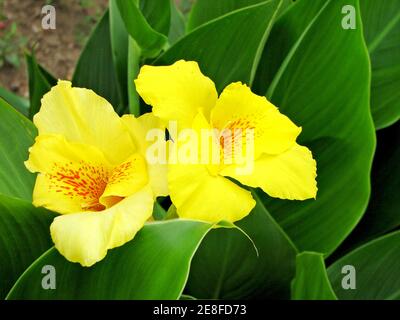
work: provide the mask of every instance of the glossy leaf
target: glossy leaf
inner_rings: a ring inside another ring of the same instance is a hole
[[[328,274],[334,289],[339,299],[348,300],[378,300],[387,299],[400,300],[400,294],[400,230],[392,233],[372,241],[354,250],[336,262],[328,268]],[[351,284],[345,277],[351,277],[350,273],[342,268],[345,266],[353,266],[355,271],[355,289],[344,289],[341,283]]]
[[[208,224],[194,221],[172,220],[174,221],[149,223],[136,235],[134,239],[123,246],[110,251],[105,259],[90,268],[84,268],[77,264],[70,263],[54,249],[49,251],[31,265],[18,281],[9,294],[7,299],[142,299],[176,299],[180,297],[187,278],[192,257],[199,244],[212,226]],[[43,290],[41,286],[42,277],[41,270],[44,265],[53,265],[58,273],[57,290]]]
[[[116,0],[120,12],[126,28],[131,37],[135,40],[142,50],[144,56],[155,57],[160,52],[167,42],[167,37],[163,34],[156,30],[162,28],[164,26],[156,24],[157,27],[152,27],[146,19],[139,7],[137,1],[133,0]],[[169,0],[159,0],[158,3],[169,10]],[[165,12],[160,9],[156,11],[162,14],[157,17],[162,17]],[[154,6],[156,1],[145,1],[151,3],[150,5]],[[155,17],[148,17],[154,21]],[[169,22],[169,13],[168,15],[168,24]]]
[[[194,4],[189,16],[189,19],[187,28],[189,31],[195,28],[212,20],[236,10],[242,8],[254,5],[265,1],[267,0],[217,0],[219,1],[211,0],[197,0]],[[284,0],[280,9],[282,10],[291,4],[293,0]]]
[[[221,0],[217,1],[209,0],[197,0],[194,4],[190,13],[187,28],[189,31],[194,29],[199,26],[207,22],[217,18],[231,12],[244,7],[254,5],[266,0]]]
[[[323,255],[319,253],[311,252],[304,252],[296,256],[296,276],[292,283],[292,292],[291,294],[292,300],[337,300],[336,296],[333,290],[327,275]]]
[[[124,106],[128,104],[128,84],[127,82],[128,78],[127,74],[128,66],[128,40],[129,36],[126,29],[115,0],[109,0],[110,30],[110,35],[112,51],[113,60],[118,83],[119,97],[120,95],[121,102]]]
[[[201,299],[207,298],[218,299],[259,298],[290,298],[290,282],[294,275],[296,250],[292,243],[263,206],[258,200],[257,205],[250,215],[236,223],[253,241],[259,252],[259,257],[251,242],[239,230],[218,228],[212,231],[202,243],[194,258],[186,290],[188,294]]]
[[[396,0],[361,0],[360,2],[365,38],[371,58],[372,70],[371,97],[371,108],[376,127],[379,129],[387,126],[395,122],[400,119],[400,18],[400,1]]]
[[[222,90],[226,85],[234,81],[241,81],[250,84],[252,81],[257,67],[260,55],[279,7],[282,1],[268,1],[260,4],[235,11],[227,15],[202,26],[187,35],[179,41],[163,54],[155,63],[160,65],[171,64],[180,59],[190,60],[194,60],[198,62],[203,73],[212,78],[216,85],[218,91]]]
[[[372,186],[371,197],[365,214],[360,222],[351,234],[335,253],[334,256],[341,256],[345,252],[386,233],[394,230],[400,226],[400,214],[399,216],[400,202],[399,194],[400,186],[400,121],[390,127],[377,131],[378,143],[376,153],[374,158],[372,174]]]
[[[313,251],[329,254],[333,252],[358,223],[366,208],[370,192],[370,182],[369,177],[375,145],[375,134],[369,108],[369,62],[361,28],[354,30],[344,30],[340,23],[342,17],[341,8],[345,5],[353,5],[358,8],[358,1],[332,0],[326,2],[292,48],[277,72],[268,91],[271,101],[303,129],[298,142],[309,147],[317,161],[317,180],[319,189],[316,200],[298,201],[289,201],[266,198],[266,206],[274,217],[302,251]],[[291,23],[291,16],[300,16],[315,5],[313,1],[302,1],[292,6],[282,17],[281,27]],[[361,23],[358,15],[357,24]]]
[[[131,37],[129,37],[128,46],[128,80],[127,87],[128,85],[129,108],[129,112],[137,116],[141,116],[140,99],[138,93],[137,93],[134,81],[137,77],[139,73],[140,69],[141,55],[141,50],[134,39]]]
[[[149,24],[153,29],[162,34],[166,36],[168,35],[170,27],[171,15],[171,11],[170,0],[140,0],[139,2],[141,11]]]
[[[0,195],[0,296],[3,300],[15,282],[28,266],[40,256],[44,252],[52,246],[50,235],[49,227],[55,215],[43,209],[34,208],[30,203],[25,201]]]
[[[168,36],[169,43],[172,44],[176,43],[178,40],[184,36],[186,27],[186,23],[185,18],[182,13],[176,5],[174,0],[170,0],[171,4],[171,17],[170,28]]]
[[[41,106],[41,100],[44,94],[48,92],[52,86],[56,84],[56,80],[46,71],[38,65],[34,55],[26,54],[26,61],[28,70],[29,86],[29,97],[30,101],[29,116],[31,118],[38,112]]]
[[[372,193],[368,209],[363,221],[369,228],[365,230],[371,236],[376,236],[395,229],[400,226],[400,198],[399,198],[400,184],[400,122],[378,133],[378,146],[373,168],[372,183]]]
[[[326,0],[303,1],[295,1],[294,8],[278,18],[275,23],[263,51],[252,88],[257,93],[261,95],[265,95],[270,85],[283,62],[288,55],[291,49],[299,39],[311,25],[311,23],[321,9],[326,4]]]
[[[35,175],[31,174],[24,166],[24,161],[28,159],[28,149],[33,145],[36,134],[36,129],[30,121],[14,109],[6,102],[0,98],[0,117],[1,121],[0,130],[0,194],[23,199],[31,201]]]
[[[4,88],[0,87],[0,97],[22,114],[28,117],[29,113],[29,102],[28,100],[13,93]]]
[[[80,56],[72,80],[74,86],[91,89],[99,95],[108,100],[120,114],[124,108],[122,100],[119,94],[117,74],[115,70],[112,51],[110,32],[109,12],[107,11],[96,26]]]

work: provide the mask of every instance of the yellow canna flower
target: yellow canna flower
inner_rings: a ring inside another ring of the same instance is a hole
[[[145,136],[147,131],[155,127],[161,127],[160,121],[150,113],[137,118],[131,115],[119,117],[108,102],[90,90],[81,88],[72,88],[70,82],[60,81],[43,97],[40,111],[33,119],[39,133],[34,144],[30,149],[29,159],[24,163],[31,172],[38,173],[33,195],[33,204],[61,214],[53,222],[50,229],[52,238],[58,251],[70,261],[79,263],[84,266],[90,266],[104,258],[108,249],[120,246],[129,241],[151,216],[155,197],[168,194],[166,182],[166,166],[147,163],[145,156],[146,143]]]
[[[234,222],[248,215],[256,204],[250,192],[234,183],[232,178],[249,187],[259,187],[272,197],[302,200],[316,197],[317,190],[316,181],[316,163],[309,149],[296,143],[296,139],[301,130],[264,97],[256,95],[245,85],[239,82],[228,85],[219,97],[214,84],[210,79],[202,74],[197,63],[180,60],[169,66],[143,66],[135,83],[138,92],[145,102],[153,107],[153,113],[165,123],[176,121],[177,132],[171,132],[174,148],[171,154],[196,149],[200,150],[195,161],[187,162],[178,157],[168,164],[168,184],[170,195],[180,217],[216,222],[224,220]],[[234,161],[216,164],[211,161],[207,162],[199,160],[205,158],[211,159],[209,147],[201,148],[192,142],[198,140],[202,128],[207,128],[216,132],[210,145],[220,145],[219,157],[244,155],[244,165],[252,168],[246,172],[240,172],[239,167],[243,166],[243,162]],[[185,143],[186,139],[179,137],[186,127],[194,131],[197,138]],[[245,145],[253,144],[252,157],[248,157],[249,151],[238,148],[239,142]],[[227,130],[233,132],[240,128],[239,134],[234,133],[226,140],[223,133]],[[242,133],[246,130],[252,130],[251,140]]]

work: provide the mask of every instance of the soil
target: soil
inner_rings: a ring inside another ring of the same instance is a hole
[[[24,48],[19,48],[20,62],[20,68],[7,64],[0,69],[0,85],[22,96],[28,97],[28,83],[23,53],[26,49],[29,53],[34,47],[37,60],[57,78],[64,79],[70,79],[72,75],[75,65],[86,39],[97,21],[102,15],[108,4],[108,0],[22,0],[0,0],[0,38],[11,23],[16,22],[17,26],[17,37],[25,37],[27,41]],[[56,30],[43,30],[41,26],[43,17],[41,13],[42,7],[47,4],[52,4],[56,9]]]

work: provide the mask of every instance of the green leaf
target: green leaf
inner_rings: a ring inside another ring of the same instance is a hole
[[[186,27],[186,23],[185,18],[182,13],[177,7],[174,0],[170,0],[171,2],[171,17],[170,28],[168,36],[168,40],[170,44],[174,44],[175,43],[181,38],[184,36]]]
[[[32,123],[14,109],[6,102],[0,98],[0,117],[1,121],[0,130],[0,194],[23,199],[31,201],[33,188],[36,176],[32,174],[25,168],[24,163],[28,158],[28,149],[33,145],[36,134],[36,129]]]
[[[358,248],[336,262],[328,268],[328,274],[334,289],[339,299],[350,300],[375,300],[390,299],[399,300],[400,298],[400,231],[396,231],[383,237],[379,238],[364,245]],[[343,267],[349,265],[355,267],[355,278],[356,288],[345,290],[342,286],[342,281],[347,283],[346,275],[351,276],[348,272],[342,273]]]
[[[212,226],[201,222],[182,220],[172,220],[167,222],[157,222],[148,224],[137,234],[133,240],[118,248],[111,250],[105,259],[90,268],[84,268],[77,264],[70,263],[53,248],[33,263],[20,278],[7,297],[9,299],[176,299],[180,297],[188,275],[191,259],[199,244]],[[42,277],[41,270],[44,265],[51,265],[55,267],[58,277],[57,290],[43,290],[41,286]]]
[[[126,28],[131,37],[135,40],[142,50],[143,55],[150,57],[156,56],[163,48],[167,42],[167,37],[158,30],[164,29],[163,22],[164,24],[164,15],[168,15],[168,28],[166,32],[168,32],[169,26],[169,15],[170,5],[169,0],[147,1],[144,2],[145,10],[147,10],[158,4],[159,6],[156,11],[154,16],[150,15],[149,20],[156,22],[158,17],[160,19],[160,23],[156,23],[154,27],[152,27],[138,6],[137,1],[133,0],[116,0],[118,7]],[[151,13],[147,11],[149,15]]]
[[[257,4],[266,1],[264,0],[219,0],[217,1],[213,0],[197,0],[194,4],[190,13],[187,28],[189,31],[194,29],[208,22],[233,11],[239,9]],[[293,0],[284,0],[280,10],[282,10],[291,4]]]
[[[77,64],[72,81],[74,86],[91,89],[99,95],[108,100],[120,114],[124,109],[122,98],[120,96],[118,86],[119,84],[114,65],[111,42],[110,29],[109,12],[107,11],[97,25],[87,42],[85,47],[82,52]]]
[[[164,220],[167,214],[166,210],[156,201],[154,204],[153,215],[153,219],[157,221],[159,221]]]
[[[201,25],[217,18],[231,12],[241,8],[254,5],[266,0],[217,0],[219,1],[211,0],[197,0],[194,4],[190,13],[187,28],[188,31],[192,30]]]
[[[179,300],[197,300],[195,297],[188,295],[182,294]]]
[[[372,70],[371,99],[371,108],[376,128],[379,129],[388,126],[392,124],[400,119],[400,64],[399,60],[400,52],[400,1],[396,0],[362,0],[360,2],[365,38],[371,58]]]
[[[350,249],[353,249],[361,244],[371,240],[376,237],[394,230],[400,226],[400,217],[399,213],[400,207],[400,200],[399,196],[400,184],[400,121],[390,127],[377,131],[378,141],[378,145],[374,160],[372,174],[372,188],[371,197],[366,212],[361,221],[352,233],[341,246],[335,254],[342,254]]]
[[[28,266],[45,251],[53,245],[50,236],[49,226],[55,215],[43,209],[35,208],[28,202],[0,195],[0,276],[0,299],[4,299],[7,294],[15,282]]]
[[[168,35],[170,28],[171,15],[171,11],[170,0],[140,0],[140,9],[149,25],[156,31],[166,36]]]
[[[32,119],[34,115],[38,112],[41,106],[41,100],[44,94],[50,90],[52,86],[56,84],[56,80],[46,71],[40,66],[38,64],[33,53],[32,55],[26,54],[26,61],[28,70],[29,84],[29,94],[30,102],[29,117]]]
[[[201,299],[208,298],[216,299],[289,298],[290,294],[290,282],[294,275],[296,250],[294,246],[255,195],[257,201],[257,205],[250,215],[235,224],[253,240],[258,250],[258,256],[251,242],[239,230],[219,228],[212,230],[202,243],[194,258],[186,290],[188,294]]]
[[[124,106],[128,105],[128,84],[127,82],[128,78],[127,74],[128,70],[128,41],[129,36],[126,29],[115,0],[109,0],[110,32],[113,61],[115,66],[115,70],[118,82],[118,86],[119,94],[121,102]]]
[[[293,201],[265,198],[267,208],[288,234],[301,251],[313,251],[329,254],[333,252],[357,224],[365,211],[370,193],[370,180],[369,176],[375,145],[375,134],[369,108],[369,62],[361,28],[354,30],[344,30],[341,25],[341,8],[346,5],[353,5],[358,9],[358,0],[331,0],[326,2],[322,8],[291,49],[275,76],[268,91],[271,101],[303,129],[298,142],[310,148],[317,162],[317,180],[319,189],[316,200]],[[312,1],[299,1],[284,14],[278,27],[291,26],[291,17],[301,15],[316,4]],[[357,25],[361,23],[358,14]],[[273,29],[272,33],[281,32]]]
[[[296,260],[296,276],[292,283],[292,300],[337,300],[336,296],[329,281],[326,270],[323,255],[319,253],[309,252],[304,252],[297,255]]]
[[[259,61],[260,55],[279,7],[282,1],[267,1],[260,4],[238,10],[206,24],[194,30],[179,41],[156,60],[155,64],[171,64],[180,59],[193,60],[198,62],[203,73],[210,77],[216,84],[217,90],[220,91],[228,84],[235,81],[240,81],[251,84]]]
[[[9,91],[4,88],[0,87],[0,98],[2,98],[3,99],[18,111],[25,116],[28,117],[29,111],[29,102],[28,100],[13,93]]]
[[[326,2],[326,0],[316,0],[312,1],[296,1],[293,9],[278,18],[275,23],[263,51],[252,88],[253,91],[261,95],[265,95],[268,87],[273,80],[280,67],[292,48],[299,39],[311,25],[311,23]]]
[[[374,161],[372,180],[372,192],[370,201],[365,218],[365,222],[369,227],[368,234],[372,236],[380,235],[384,233],[395,229],[400,226],[400,196],[399,198],[400,185],[400,122],[378,132],[378,147]]]
[[[128,83],[129,109],[130,113],[136,116],[141,116],[140,100],[139,96],[136,90],[136,87],[134,81],[137,77],[139,73],[140,69],[141,54],[141,50],[134,39],[131,37],[129,37],[128,48]]]

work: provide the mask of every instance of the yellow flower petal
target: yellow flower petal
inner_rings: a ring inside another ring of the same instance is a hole
[[[52,88],[50,92],[45,95],[42,100],[42,105],[39,113],[34,116],[34,123],[39,131],[39,135],[46,134],[62,134],[68,141],[82,143],[94,146],[104,153],[109,162],[113,164],[119,164],[129,157],[134,151],[135,147],[124,127],[121,120],[107,101],[90,90],[82,88],[72,88],[70,82],[66,81],[59,81],[57,85]]]
[[[316,175],[316,163],[312,156],[312,154],[308,148],[296,144],[291,148],[280,155],[262,155],[260,159],[256,160],[254,164],[254,169],[251,174],[246,175],[238,174],[236,166],[229,166],[222,170],[221,174],[231,177],[246,185],[253,187],[259,187],[270,196],[283,199],[296,200],[304,200],[316,197],[317,190]]]
[[[182,218],[201,220],[211,222],[218,222],[223,220],[232,222],[237,221],[248,215],[255,205],[255,201],[252,197],[251,193],[240,187],[231,181],[223,177],[218,175],[219,164],[213,164],[213,148],[215,140],[202,135],[205,129],[208,134],[211,128],[203,114],[200,111],[194,118],[191,131],[181,131],[174,143],[172,143],[172,149],[170,155],[170,163],[168,167],[168,183],[171,199],[177,210],[178,215]],[[217,153],[217,161],[219,161],[219,154]],[[219,153],[219,145],[217,150]],[[203,142],[207,148],[204,147]]]
[[[153,207],[153,194],[148,186],[133,195],[123,200],[111,208],[106,210],[94,213],[78,213],[60,216],[55,219],[51,226],[51,235],[56,248],[65,257],[72,262],[78,262],[83,266],[88,267],[103,259],[107,255],[107,250],[120,246],[133,239],[135,235],[143,226],[152,213]]]
[[[153,113],[164,121],[176,120],[179,127],[190,127],[194,117],[200,109],[208,118],[211,108],[214,107],[217,97],[217,93],[214,83],[207,77],[202,74],[197,63],[192,61],[189,62],[181,60],[169,66],[143,66],[135,83],[136,89],[145,102],[153,107]]]
[[[288,149],[294,145],[297,137],[301,133],[301,128],[297,127],[289,118],[281,114],[276,107],[269,102],[265,97],[258,96],[251,92],[250,88],[240,82],[236,82],[229,85],[225,88],[217,102],[216,106],[211,112],[211,122],[213,127],[222,130],[226,129],[233,130],[239,128],[243,130],[248,129],[254,129],[254,137],[255,157],[256,159],[261,153],[278,154]]]
[[[42,135],[37,137],[34,146],[30,148],[30,154],[29,159],[25,163],[28,169],[32,172],[39,172],[36,182],[33,195],[33,205],[43,207],[59,213],[70,213],[79,212],[85,210],[97,210],[100,205],[98,201],[99,197],[104,191],[109,174],[112,168],[100,151],[94,147],[83,144],[67,142],[63,136],[57,135]]]
[[[123,198],[128,197],[144,187],[148,182],[147,166],[144,158],[140,154],[136,153],[123,163],[121,165],[117,166],[111,170],[107,181],[107,185],[100,199],[100,203],[108,207],[110,207]]]
[[[179,217],[184,218],[200,220],[211,222],[228,221],[232,222],[237,221],[248,215],[255,205],[255,202],[250,193],[224,177],[211,175],[206,166],[202,165],[188,165],[169,165],[168,179],[171,199],[176,207]]]
[[[135,144],[138,148],[138,152],[147,159],[147,170],[150,184],[154,193],[155,197],[168,195],[167,172],[167,144],[165,140],[165,128],[160,119],[156,117],[151,113],[148,113],[136,118],[132,115],[126,115],[122,117],[123,122],[131,135],[131,137]],[[150,146],[157,141],[157,148],[160,155],[160,162],[154,162],[153,159],[149,159],[150,155],[147,154]],[[147,137],[151,130],[158,130],[160,134],[158,141],[150,140],[151,136]]]

